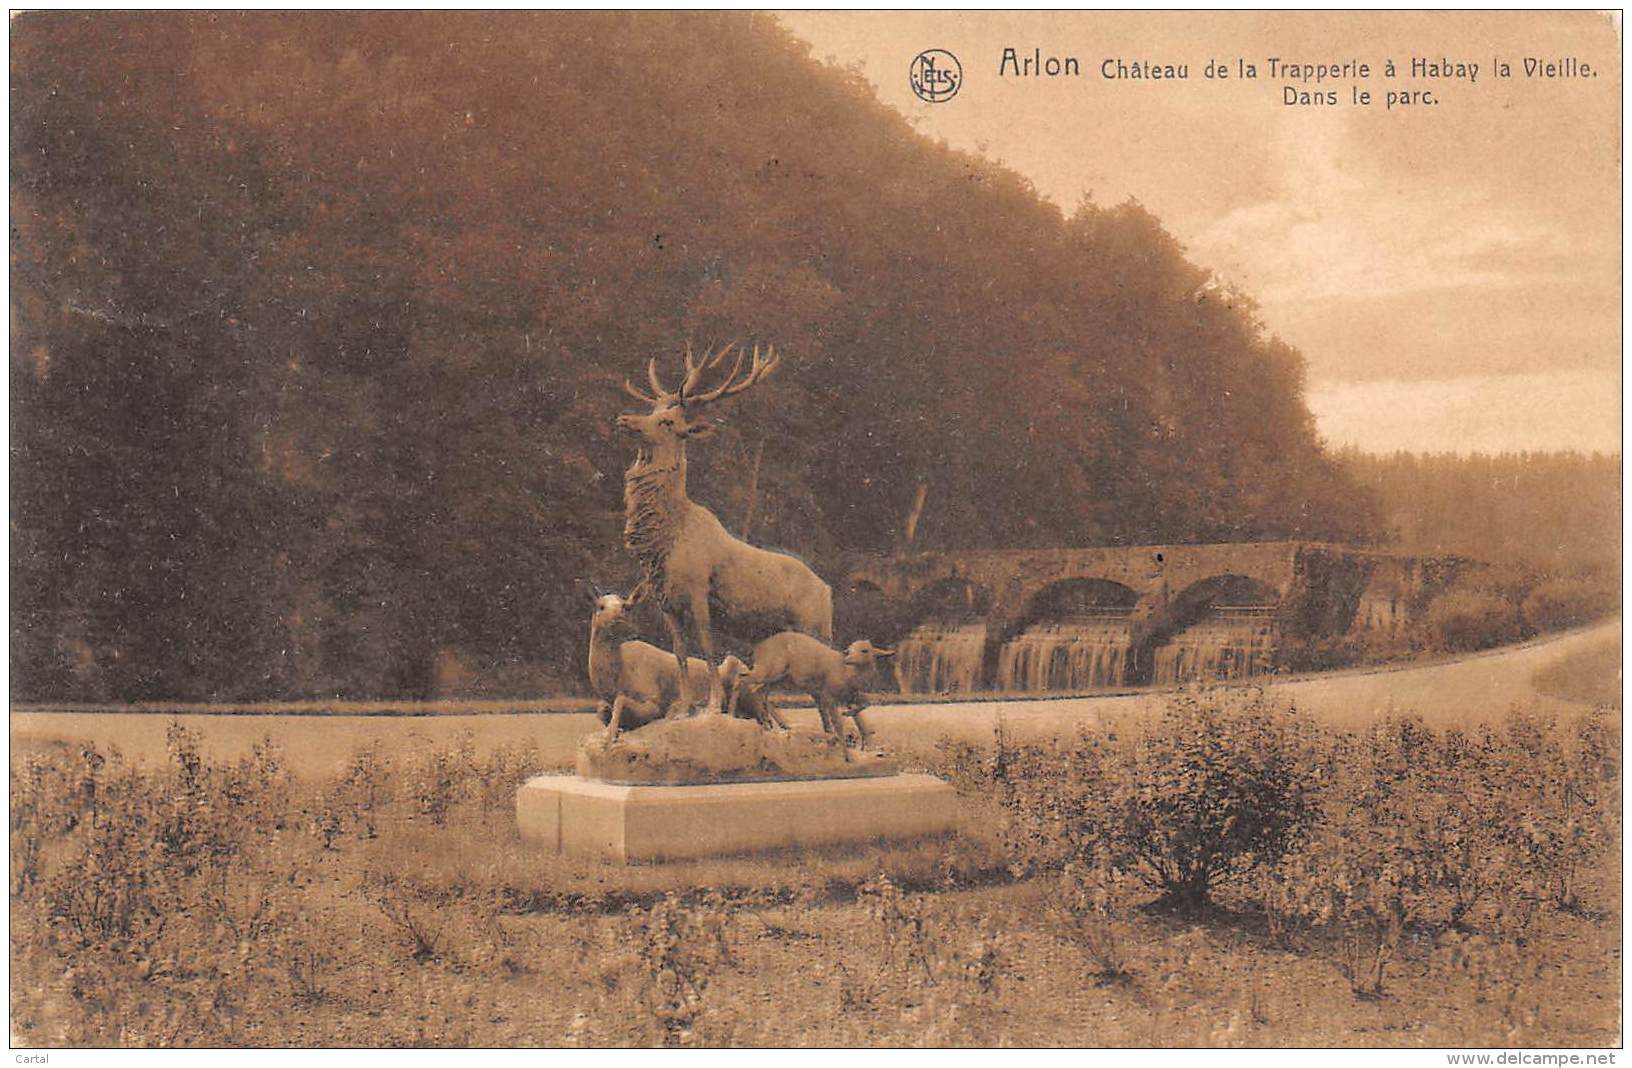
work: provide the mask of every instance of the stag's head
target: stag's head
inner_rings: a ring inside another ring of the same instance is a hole
[[[689,344],[685,353],[685,376],[678,390],[668,389],[659,378],[655,358],[648,362],[647,374],[651,392],[647,393],[626,380],[624,386],[629,395],[651,407],[647,413],[623,413],[616,421],[620,428],[641,438],[641,461],[649,461],[656,455],[676,450],[688,440],[705,438],[714,432],[714,424],[698,416],[707,405],[748,389],[771,373],[780,361],[771,348],[762,355],[757,346],[753,349],[751,365],[743,371],[744,351],[729,343],[717,353],[705,353],[701,360],[694,359]],[[712,388],[701,389],[704,375],[723,364],[733,349],[737,348],[736,359],[729,374]]]

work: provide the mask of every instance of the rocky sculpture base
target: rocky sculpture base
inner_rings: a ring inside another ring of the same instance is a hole
[[[689,859],[797,847],[855,844],[947,833],[957,826],[956,794],[948,783],[927,774],[900,774],[890,760],[878,754],[848,750],[839,740],[818,732],[765,730],[753,722],[706,715],[650,725],[608,742],[600,731],[580,745],[577,775],[540,775],[526,782],[517,793],[517,820],[524,841],[548,851],[598,857],[619,862]]]
[[[840,740],[825,732],[766,730],[753,721],[707,714],[660,722],[621,734],[609,743],[601,732],[587,739],[578,747],[577,770],[581,778],[623,785],[693,785],[865,777],[893,774],[898,768],[881,754],[848,749]]]

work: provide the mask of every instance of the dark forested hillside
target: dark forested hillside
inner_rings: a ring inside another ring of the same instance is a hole
[[[1208,277],[1141,207],[1082,205],[1067,217],[1010,171],[921,138],[856,77],[827,67],[763,14],[37,14],[11,22],[12,333],[11,337],[12,683],[15,697],[423,696],[466,667],[498,680],[506,663],[546,669],[496,686],[540,687],[574,677],[585,625],[575,581],[624,582],[631,572],[620,544],[621,473],[631,453],[612,433],[621,379],[653,356],[675,360],[685,340],[771,342],[787,355],[778,375],[731,410],[724,433],[694,451],[692,491],[731,526],[825,564],[837,551],[894,547],[920,484],[928,488],[916,542],[932,547],[1367,535],[1373,521],[1361,495],[1319,447],[1302,396],[1301,357],[1262,332],[1247,299],[1202,288]]]

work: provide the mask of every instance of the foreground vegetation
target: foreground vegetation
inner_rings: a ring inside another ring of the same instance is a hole
[[[513,788],[538,767],[537,754],[512,746],[482,756],[468,743],[401,760],[377,748],[357,752],[344,773],[320,781],[290,776],[271,743],[231,765],[203,760],[195,735],[173,726],[166,765],[145,770],[92,745],[15,754],[12,772],[12,1028],[17,1042],[57,1045],[1181,1044],[1602,1045],[1618,1042],[1619,733],[1607,715],[1556,726],[1517,715],[1498,729],[1432,731],[1410,718],[1340,734],[1264,704],[1178,696],[1155,724],[1036,746],[942,744],[934,763],[959,786],[969,817],[963,832],[937,842],[624,868],[525,851],[513,830]]]

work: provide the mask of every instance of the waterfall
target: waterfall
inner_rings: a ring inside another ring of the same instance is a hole
[[[1003,645],[999,658],[997,689],[1005,692],[1078,691],[1125,684],[1132,641],[1132,624],[1126,613],[1108,613],[1034,624]]]
[[[1268,672],[1271,668],[1273,651],[1276,645],[1276,627],[1272,609],[1249,607],[1216,607],[1211,615],[1174,636],[1172,640],[1155,651],[1153,681],[1158,685],[1172,685],[1194,681],[1232,681]]]
[[[995,679],[982,678],[988,632],[984,622],[925,622],[898,642],[894,667],[900,693],[932,695],[973,692],[989,688],[1005,693],[1078,692],[1127,686],[1133,657],[1134,621],[1127,609],[1095,608],[1063,618],[1036,622],[1002,645],[998,653]],[[1207,615],[1155,650],[1152,682],[1161,687],[1196,681],[1233,681],[1270,671],[1278,636],[1274,608],[1255,606],[1214,606]]]
[[[895,667],[898,686],[901,693],[934,694],[972,692],[980,687],[987,628],[983,622],[957,624],[930,622],[920,625],[896,645]]]

